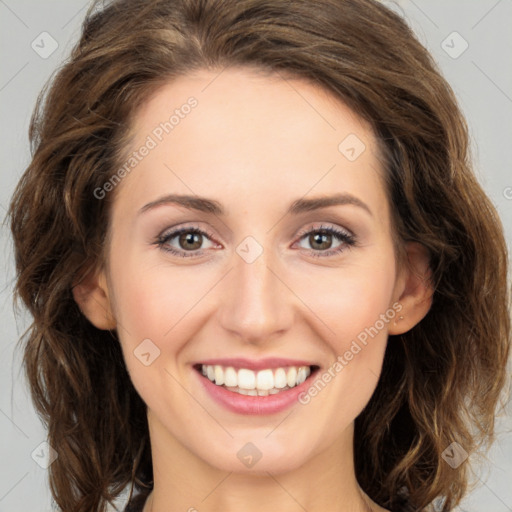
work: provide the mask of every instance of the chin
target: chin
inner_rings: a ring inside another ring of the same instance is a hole
[[[310,441],[304,446],[295,442],[293,436],[288,436],[281,442],[277,439],[253,436],[245,436],[232,439],[223,444],[212,441],[212,450],[205,451],[206,444],[201,443],[201,450],[197,451],[196,455],[212,467],[223,471],[246,475],[251,474],[257,476],[268,476],[268,473],[275,474],[281,474],[296,470],[305,464],[314,454],[312,452],[313,446]]]

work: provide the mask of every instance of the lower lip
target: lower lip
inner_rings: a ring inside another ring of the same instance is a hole
[[[309,388],[311,384],[311,378],[317,373],[318,369],[317,367],[304,382],[295,387],[272,395],[262,396],[254,396],[242,395],[215,384],[196,370],[194,370],[205,389],[215,401],[229,410],[238,414],[253,415],[265,415],[278,413],[286,409],[298,401],[298,396]]]

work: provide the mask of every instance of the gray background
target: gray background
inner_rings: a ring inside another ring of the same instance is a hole
[[[394,4],[390,1],[383,2],[404,14],[422,42],[431,52],[455,91],[470,128],[477,176],[497,208],[504,224],[510,251],[512,235],[512,68],[509,63],[512,52],[512,0],[433,0],[399,0]],[[1,124],[0,209],[2,220],[15,185],[30,159],[27,132],[30,116],[38,93],[46,81],[67,56],[77,36],[89,2],[84,0],[55,0],[40,2],[33,0],[0,0],[0,36],[1,40],[0,111]],[[12,304],[12,287],[14,275],[12,246],[7,226],[1,225],[0,232],[2,277],[0,303],[0,512],[51,511],[51,504],[47,481],[47,470],[40,466],[50,454],[45,444],[45,432],[31,404],[21,369],[21,353],[16,342],[28,325],[28,315],[22,311],[15,315]],[[499,438],[489,453],[488,461],[476,469],[478,488],[468,496],[458,510],[472,512],[499,512],[512,511],[512,424],[509,404],[508,415],[502,414],[498,422]]]

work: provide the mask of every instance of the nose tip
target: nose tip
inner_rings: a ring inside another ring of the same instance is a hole
[[[269,258],[262,254],[249,264],[243,257],[238,257],[234,267],[227,277],[222,294],[223,296],[220,319],[223,328],[248,343],[255,344],[261,344],[273,338],[287,330],[293,324],[293,309],[290,302],[286,298],[286,288],[277,276],[275,271],[270,265]]]

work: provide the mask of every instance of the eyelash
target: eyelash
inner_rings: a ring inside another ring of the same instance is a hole
[[[299,241],[309,235],[314,233],[331,235],[344,243],[337,248],[325,250],[311,250],[313,257],[327,257],[339,254],[347,249],[357,245],[357,240],[355,236],[347,232],[328,226],[320,226],[319,228],[315,228],[301,233],[299,237]],[[179,251],[167,245],[169,241],[184,233],[190,233],[203,235],[212,240],[213,235],[195,226],[190,226],[177,229],[173,231],[159,235],[155,243],[159,248],[176,256],[181,257],[198,257],[202,254],[201,250],[193,251]]]

